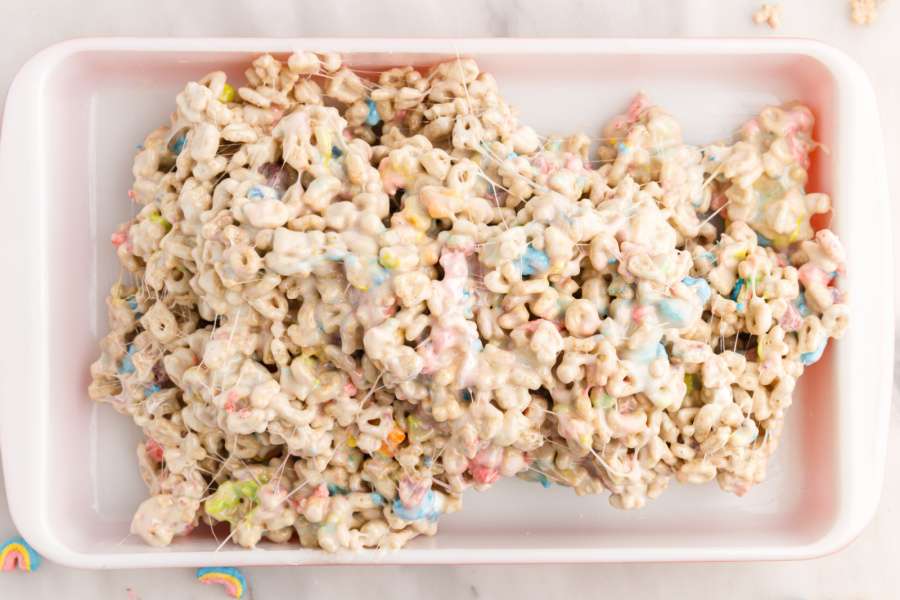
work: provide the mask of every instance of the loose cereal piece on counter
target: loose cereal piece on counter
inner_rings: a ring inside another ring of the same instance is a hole
[[[850,6],[850,17],[853,22],[858,25],[871,25],[877,18],[879,6],[883,0],[849,0]]]
[[[765,24],[772,29],[776,29],[780,26],[780,22],[782,7],[778,4],[763,3],[759,9],[753,14],[753,22],[758,25],[761,24]]]

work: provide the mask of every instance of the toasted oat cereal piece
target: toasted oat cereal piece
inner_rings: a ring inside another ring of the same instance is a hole
[[[759,9],[753,14],[753,22],[758,25],[765,24],[772,29],[777,29],[780,25],[782,7],[778,4],[763,3]]]

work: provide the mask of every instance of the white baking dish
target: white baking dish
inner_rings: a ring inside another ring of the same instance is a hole
[[[52,561],[84,567],[353,563],[433,563],[727,560],[801,558],[830,553],[848,543],[870,519],[879,498],[885,455],[893,360],[893,257],[881,133],[872,89],[860,68],[835,49],[806,40],[443,40],[91,39],[67,42],[42,51],[21,70],[8,94],[0,154],[5,232],[0,238],[7,291],[2,297],[2,452],[10,509],[21,534]],[[132,211],[127,195],[133,149],[149,130],[164,122],[183,83],[222,66],[236,76],[255,54],[301,48],[343,51],[357,67],[430,62],[459,54],[472,56],[497,77],[506,96],[521,109],[524,120],[544,132],[597,131],[604,120],[622,109],[632,94],[642,89],[677,116],[689,141],[708,141],[728,134],[767,103],[800,100],[812,107],[818,119],[817,136],[829,150],[815,153],[811,188],[830,193],[836,203],[833,224],[849,248],[848,278],[853,312],[851,329],[805,376],[789,416],[783,444],[770,467],[769,479],[741,499],[720,492],[715,485],[673,488],[642,511],[625,513],[609,508],[604,497],[577,497],[568,490],[507,480],[486,494],[467,493],[463,512],[444,518],[439,535],[394,553],[329,554],[267,543],[251,551],[228,546],[216,554],[214,539],[199,532],[165,549],[151,549],[127,533],[132,512],[145,494],[132,452],[139,433],[130,421],[87,399],[88,369],[105,328],[104,295],[119,272],[108,236]]]

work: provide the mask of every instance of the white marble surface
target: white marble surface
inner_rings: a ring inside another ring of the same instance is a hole
[[[158,0],[130,3],[119,0],[3,0],[0,4],[0,87],[5,90],[18,67],[40,48],[67,38],[91,35],[225,36],[372,36],[376,37],[465,36],[789,36],[817,38],[844,49],[861,63],[875,83],[884,127],[888,164],[894,166],[900,158],[900,115],[900,0],[886,0],[879,21],[868,29],[851,25],[846,0],[783,0],[783,26],[776,32],[752,24],[750,18],[759,3],[755,0],[462,0],[409,0],[306,2],[298,0]],[[857,540],[839,554],[811,561],[782,563],[479,567],[246,569],[253,598],[425,597],[450,599],[548,597],[553,599],[627,595],[632,599],[685,597],[742,599],[893,598],[900,596],[900,570],[895,567],[900,551],[900,411],[891,412],[891,436],[885,488],[876,517]],[[191,570],[86,572],[46,563],[37,574],[0,573],[0,598],[66,599],[131,598],[224,598],[220,589],[197,585]],[[0,482],[0,539],[13,532]],[[892,168],[890,189],[900,189],[900,170]]]

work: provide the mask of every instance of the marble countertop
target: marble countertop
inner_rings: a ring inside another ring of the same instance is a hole
[[[786,36],[816,38],[843,49],[864,66],[876,88],[884,130],[888,165],[896,165],[900,159],[900,0],[885,0],[879,20],[868,29],[851,25],[847,0],[782,0],[782,27],[776,31],[752,24],[751,16],[761,3],[755,0],[462,0],[409,0],[309,2],[298,0],[156,0],[125,5],[121,0],[84,0],[77,2],[8,0],[0,4],[0,89],[5,90],[17,69],[35,52],[57,41],[79,36],[245,36],[268,37],[353,36],[382,37],[594,36],[607,37]],[[741,600],[808,598],[894,598],[900,589],[900,571],[895,564],[900,552],[900,415],[895,405],[891,413],[886,482],[877,514],[858,539],[836,555],[804,562],[695,564],[498,566],[343,568],[246,568],[253,598],[328,598],[361,597],[389,598],[422,596],[441,599],[550,597],[567,598],[624,596],[635,599],[689,596]],[[0,573],[0,598],[106,599],[223,598],[222,590],[197,584],[192,570],[88,572],[46,563],[38,573]],[[0,481],[0,539],[13,533]],[[890,189],[900,189],[900,169],[891,169]]]

